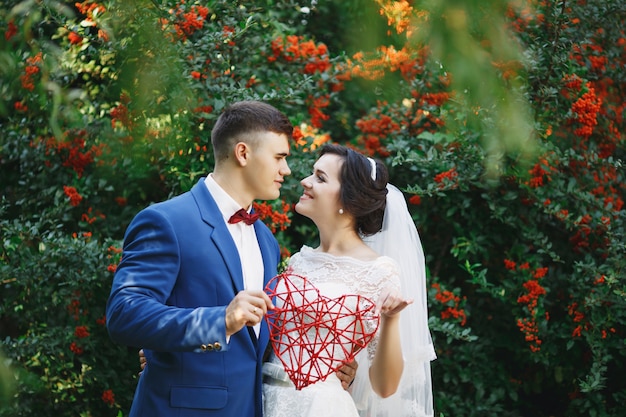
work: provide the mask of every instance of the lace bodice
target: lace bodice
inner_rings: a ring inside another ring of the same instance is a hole
[[[304,246],[301,251],[292,256],[288,266],[293,274],[304,277],[319,290],[320,294],[328,298],[335,298],[345,295],[358,295],[366,297],[375,303],[383,289],[390,287],[399,289],[400,284],[398,268],[394,260],[388,257],[380,257],[371,261],[363,261],[348,257],[339,257]],[[358,417],[357,408],[349,392],[343,389],[337,376],[333,373],[326,378],[297,391],[282,371],[284,382],[266,382],[263,389],[264,403],[264,416],[269,417],[308,417],[317,416],[340,417]],[[363,353],[373,359],[377,345],[378,336],[376,334]],[[272,353],[269,360],[275,367],[282,369],[281,361]],[[301,356],[307,353],[300,351]],[[336,353],[334,357],[342,355]]]
[[[376,303],[381,292],[388,287],[400,290],[400,284],[397,265],[393,259],[383,256],[371,261],[364,261],[345,256],[337,256],[316,250],[307,246],[303,246],[300,252],[293,255],[288,266],[294,274],[306,277],[308,281],[317,287],[322,295],[332,298],[347,294],[361,295]],[[378,335],[376,335],[367,347],[368,355],[372,359],[376,350]]]

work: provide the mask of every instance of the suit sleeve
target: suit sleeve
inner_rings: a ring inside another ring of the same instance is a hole
[[[120,344],[162,351],[202,351],[207,344],[220,346],[220,350],[228,350],[225,335],[225,306],[215,306],[184,308],[167,304],[177,281],[181,263],[180,244],[171,222],[158,210],[147,208],[138,214],[131,223],[126,233],[122,259],[116,271],[106,310],[108,332],[113,341]]]

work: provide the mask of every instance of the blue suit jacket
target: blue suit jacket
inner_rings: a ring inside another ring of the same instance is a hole
[[[122,259],[116,272],[107,306],[107,328],[112,339],[119,344],[144,348],[149,365],[140,377],[130,414],[131,417],[162,417],[220,416],[245,417],[262,415],[262,386],[261,367],[262,357],[268,342],[268,327],[263,319],[258,340],[251,328],[245,327],[231,337],[228,343],[225,338],[225,307],[243,287],[242,269],[237,250],[217,205],[201,179],[190,191],[165,202],[155,204],[143,210],[133,219],[126,232]],[[254,225],[263,258],[265,283],[275,275],[280,257],[279,246],[271,232],[260,220]]]

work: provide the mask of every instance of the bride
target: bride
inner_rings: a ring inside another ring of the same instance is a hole
[[[388,183],[388,174],[384,165],[343,146],[324,145],[311,175],[300,182],[305,190],[295,207],[297,212],[311,219],[319,230],[320,245],[315,249],[305,246],[289,260],[288,272],[305,277],[324,297],[333,298],[349,294],[359,295],[375,302],[375,312],[380,318],[380,324],[372,341],[356,358],[359,364],[356,377],[348,391],[344,390],[337,375],[332,371],[328,377],[298,390],[284,370],[283,364],[290,360],[273,352],[264,367],[264,417],[330,416],[353,417],[364,416],[433,416],[430,363],[435,357],[427,322],[424,257],[418,235],[401,192]]]

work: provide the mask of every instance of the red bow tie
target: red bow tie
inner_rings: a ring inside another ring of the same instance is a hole
[[[242,209],[238,210],[235,214],[231,216],[228,222],[231,224],[234,224],[242,221],[248,225],[252,224],[259,218],[259,214],[255,213],[249,214],[246,210],[242,208]]]

